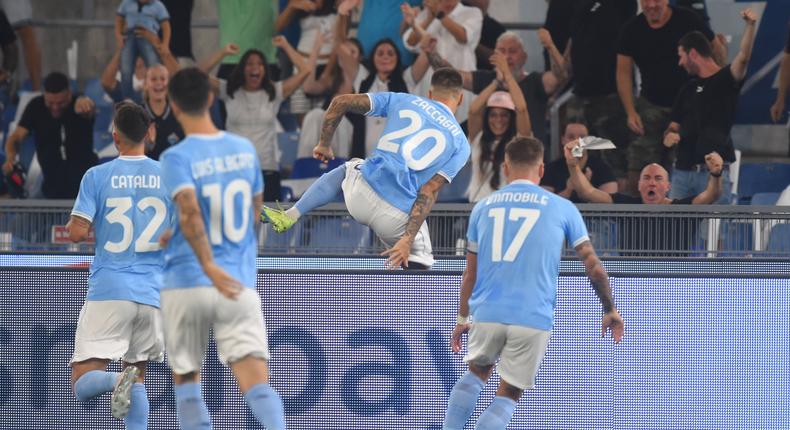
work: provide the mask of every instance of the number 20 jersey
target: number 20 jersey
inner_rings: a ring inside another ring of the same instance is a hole
[[[164,183],[173,198],[184,189],[194,189],[201,213],[206,235],[211,247],[215,262],[243,285],[255,289],[256,273],[257,239],[253,230],[258,217],[253,216],[253,196],[263,193],[263,180],[259,162],[255,149],[248,139],[226,132],[220,132],[213,135],[189,135],[181,143],[166,150],[161,157]],[[185,288],[212,285],[199,263],[179,224],[174,222],[173,235],[165,252],[165,280],[163,288]]]
[[[405,213],[409,213],[418,193],[419,188],[437,174],[443,175],[450,183],[469,159],[470,151],[468,140],[453,114],[447,106],[437,101],[403,93],[367,93],[372,107],[366,116],[387,117],[387,123],[374,152],[363,164],[361,170],[366,181],[375,192],[388,202]]]
[[[95,229],[96,249],[88,284],[87,301],[109,300],[124,300],[158,307],[163,265],[162,252],[157,239],[170,226],[171,212],[171,201],[161,180],[160,163],[143,156],[136,157],[122,156],[114,160],[89,169],[82,178],[79,192],[71,215],[89,220]]]

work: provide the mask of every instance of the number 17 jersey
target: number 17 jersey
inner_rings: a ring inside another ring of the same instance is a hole
[[[444,176],[449,184],[469,159],[470,149],[466,136],[449,108],[441,102],[403,93],[367,93],[372,107],[367,116],[387,117],[387,123],[372,155],[366,159],[361,168],[363,176],[372,189],[385,200],[405,213],[409,213],[418,193],[419,188],[437,174]]]

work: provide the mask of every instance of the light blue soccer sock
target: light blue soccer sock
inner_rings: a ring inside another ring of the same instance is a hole
[[[497,396],[483,413],[479,416],[475,429],[480,430],[506,430],[518,403],[507,397]]]
[[[131,406],[128,415],[124,418],[125,425],[127,430],[146,430],[148,426],[149,403],[145,386],[143,383],[138,382],[133,384],[131,391]]]
[[[448,399],[448,405],[443,427],[444,430],[462,430],[469,419],[474,411],[479,396],[485,385],[482,380],[470,371],[466,371],[458,380],[455,384]]]
[[[283,403],[278,393],[267,383],[261,383],[253,386],[244,396],[245,399],[257,420],[260,424],[264,425],[267,430],[277,430],[286,429]]]
[[[200,383],[194,382],[175,385],[174,389],[176,400],[179,425],[182,430],[211,430],[211,425],[209,413],[201,394],[201,388]]]
[[[298,219],[300,216],[308,213],[314,209],[334,201],[342,191],[342,184],[347,170],[344,164],[322,175],[312,184],[308,188],[299,200],[295,203],[293,207],[287,210],[285,214],[294,219]]]
[[[82,402],[86,402],[102,394],[112,391],[120,375],[118,372],[108,372],[100,370],[92,370],[84,374],[75,382],[74,387],[75,394],[77,399]]]

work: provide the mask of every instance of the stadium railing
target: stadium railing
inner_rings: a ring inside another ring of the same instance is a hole
[[[583,204],[578,206],[584,217],[594,245],[601,255],[613,257],[769,257],[790,258],[790,207],[764,206],[741,206],[605,205]],[[350,218],[343,203],[334,203],[318,209],[303,218],[288,232],[282,234],[274,233],[267,224],[258,230],[261,255],[303,254],[320,255],[371,255],[380,253],[384,247],[371,231]],[[68,200],[0,200],[0,252],[93,252],[92,243],[74,244],[68,241],[65,228],[73,202]],[[464,255],[466,231],[472,204],[437,204],[427,220],[435,256]],[[573,249],[565,249],[565,255],[574,255]]]

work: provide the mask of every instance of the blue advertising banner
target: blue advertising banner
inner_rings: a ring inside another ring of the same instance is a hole
[[[555,329],[535,387],[522,398],[510,428],[593,429],[701,429],[790,428],[790,279],[783,277],[675,277],[663,275],[613,277],[615,298],[626,322],[626,336],[619,346],[600,336],[600,305],[584,276],[560,276]],[[449,352],[449,337],[456,313],[460,272],[437,273],[303,271],[259,273],[258,287],[269,332],[272,383],[284,398],[289,429],[440,429],[449,390],[465,368],[460,357]],[[4,269],[0,272],[0,428],[121,429],[124,424],[110,417],[107,394],[85,406],[76,401],[70,390],[68,362],[72,353],[74,331],[86,288],[87,272],[81,269],[50,268]],[[204,365],[203,390],[215,429],[258,428],[237,389],[231,374],[219,364],[213,345]],[[146,383],[151,403],[150,428],[163,429],[177,428],[171,377],[164,363],[150,366]],[[475,418],[492,399],[496,375],[481,397]]]

